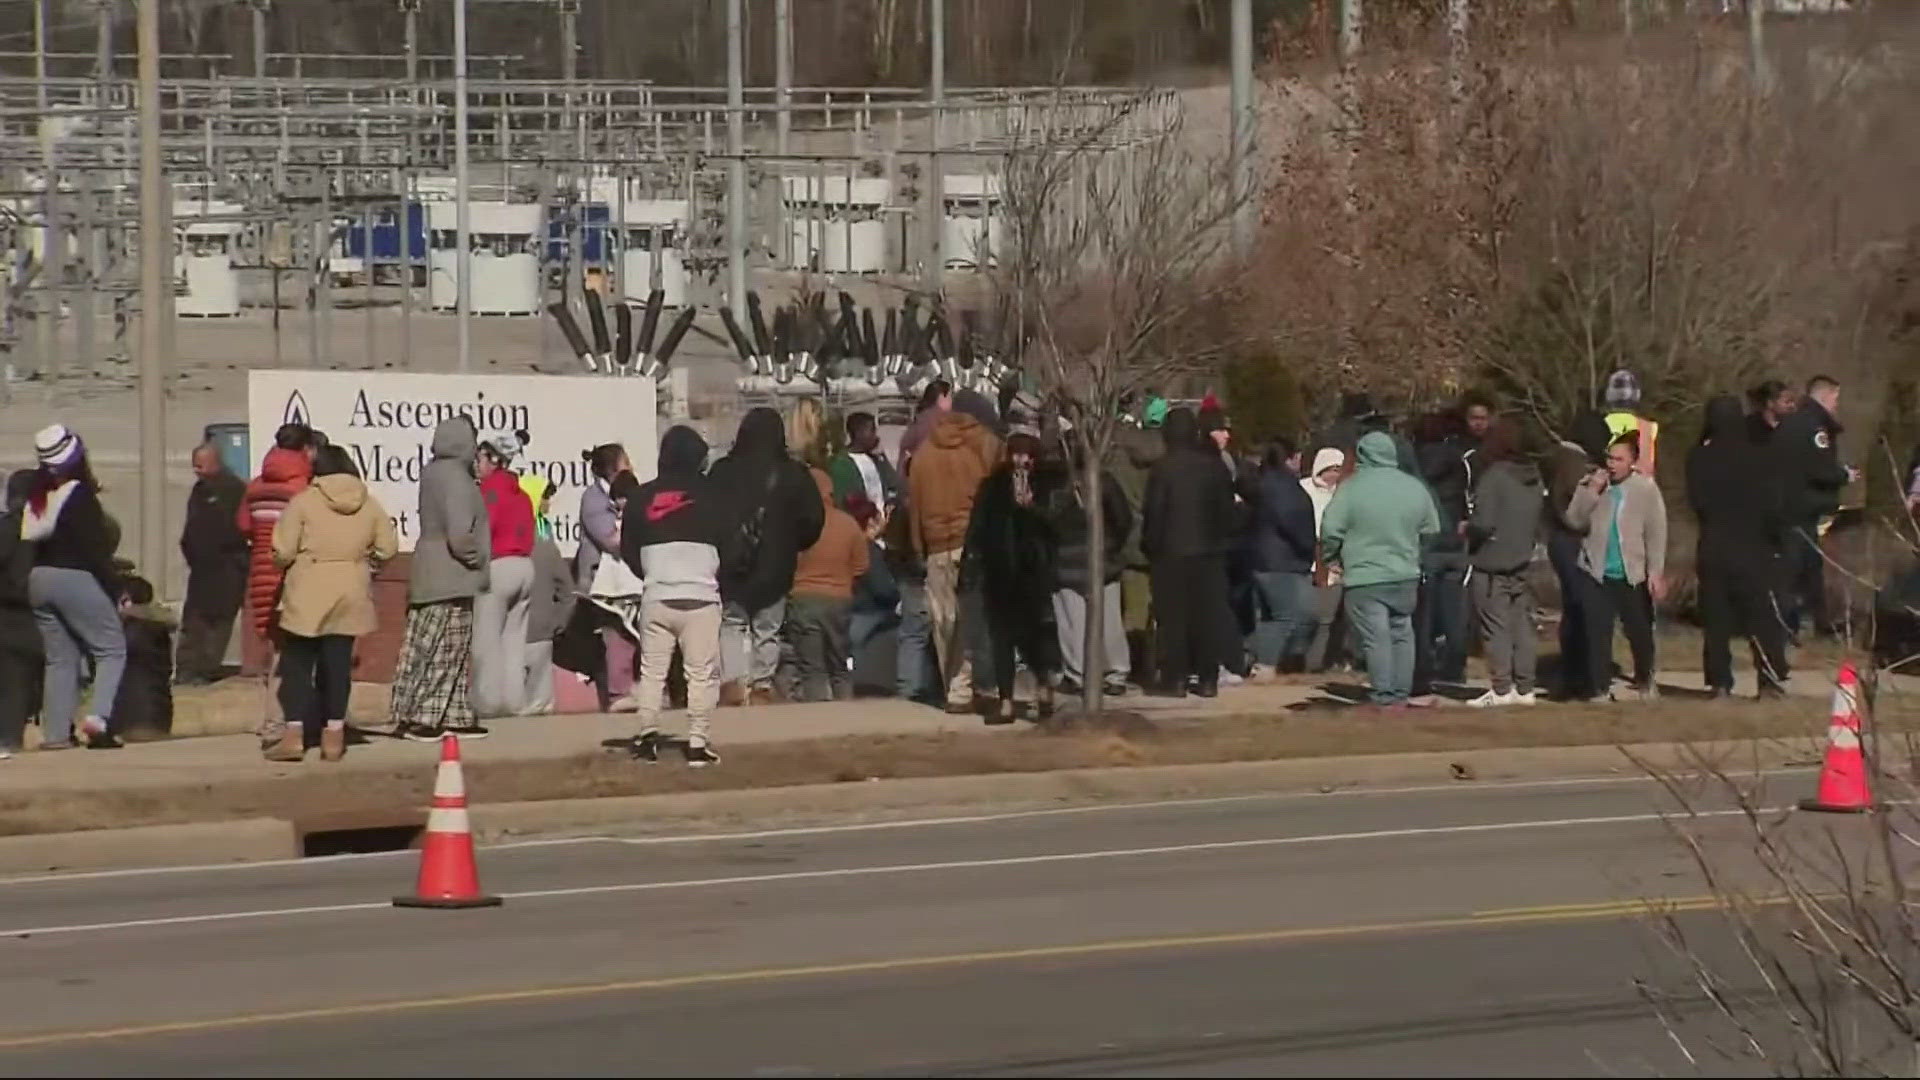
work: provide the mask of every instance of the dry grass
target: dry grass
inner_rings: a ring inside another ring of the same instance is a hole
[[[669,760],[654,768],[633,764],[622,754],[602,753],[546,762],[469,764],[469,786],[477,800],[492,803],[773,787],[881,779],[1225,762],[1501,747],[1596,745],[1673,740],[1701,741],[1817,736],[1825,726],[1819,703],[1805,700],[1762,704],[1668,699],[1657,706],[1542,706],[1531,711],[1480,712],[1457,707],[1392,714],[1366,709],[1313,709],[1274,715],[1179,721],[1132,719],[1125,723],[1041,731],[820,739],[729,748],[724,766],[695,772]],[[411,764],[390,769],[342,771],[314,767],[296,777],[169,788],[0,796],[0,835],[270,816],[316,825],[356,820],[368,825],[418,811],[427,804],[432,774]]]

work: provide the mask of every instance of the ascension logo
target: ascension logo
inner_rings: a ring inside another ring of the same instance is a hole
[[[283,411],[283,424],[298,424],[311,426],[311,414],[308,406],[300,392],[296,389],[289,397]]]

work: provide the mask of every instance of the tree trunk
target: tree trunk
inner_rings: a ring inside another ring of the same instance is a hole
[[[1102,439],[1093,438],[1091,434],[1083,437],[1082,503],[1088,518],[1088,579],[1085,598],[1082,686],[1083,713],[1089,717],[1098,716],[1104,709],[1104,683],[1107,660],[1104,654],[1104,614],[1105,540],[1103,468]]]

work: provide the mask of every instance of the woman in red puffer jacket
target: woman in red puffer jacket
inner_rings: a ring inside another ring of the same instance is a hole
[[[255,634],[270,638],[275,609],[284,574],[273,561],[272,534],[288,502],[308,486],[312,476],[310,447],[286,438],[276,438],[276,447],[265,455],[260,474],[248,483],[239,509],[237,524],[250,541],[250,557],[246,593],[249,623]]]

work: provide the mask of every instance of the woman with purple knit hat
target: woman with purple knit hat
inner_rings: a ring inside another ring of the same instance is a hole
[[[117,607],[121,586],[113,565],[114,543],[81,438],[59,423],[37,432],[35,446],[38,462],[21,520],[21,539],[35,546],[27,594],[47,657],[43,678],[43,750],[72,747],[85,657],[91,657],[95,672],[90,710],[77,726],[89,749],[118,748],[119,742],[111,731],[111,713],[126,666],[126,643]]]

